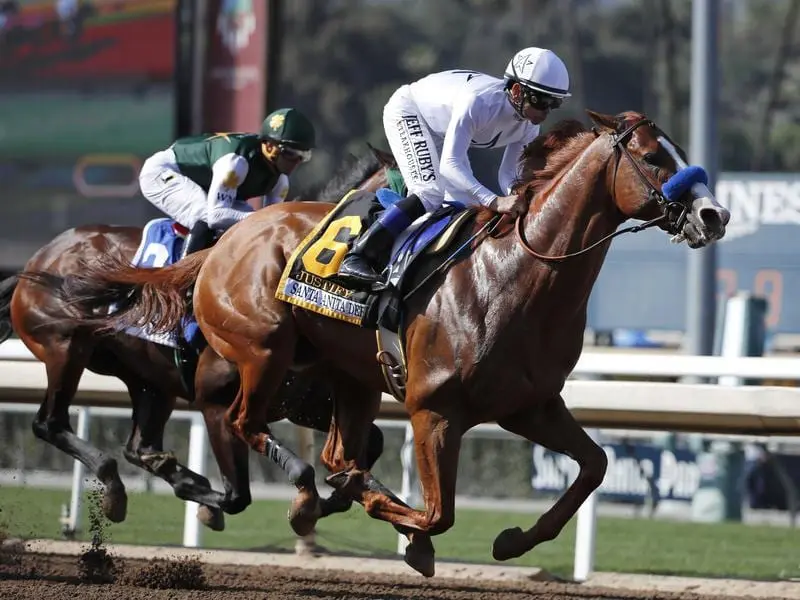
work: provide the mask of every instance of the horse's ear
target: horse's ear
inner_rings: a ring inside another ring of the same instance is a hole
[[[381,150],[373,146],[368,141],[367,143],[368,146],[373,153],[377,160],[384,166],[392,167],[396,165],[396,161],[391,153]]]
[[[619,122],[616,117],[586,109],[587,113],[591,119],[599,128],[603,132],[615,133],[618,130]]]

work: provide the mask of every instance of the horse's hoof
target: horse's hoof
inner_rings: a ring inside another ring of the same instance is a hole
[[[116,486],[108,486],[103,496],[101,508],[104,515],[112,522],[119,523],[125,521],[127,510],[127,495],[124,488]]]
[[[526,544],[524,533],[520,527],[516,527],[503,530],[494,540],[492,553],[494,560],[503,561],[518,557],[525,553],[529,549]]]
[[[320,504],[318,496],[301,492],[294,499],[288,514],[290,525],[296,535],[303,537],[312,533],[321,514]]]
[[[435,573],[435,556],[430,545],[416,544],[412,541],[406,548],[405,552],[404,561],[413,569],[425,577],[433,577]]]
[[[214,531],[223,531],[225,527],[224,513],[221,508],[214,508],[204,505],[199,505],[197,511],[197,519],[205,526]]]

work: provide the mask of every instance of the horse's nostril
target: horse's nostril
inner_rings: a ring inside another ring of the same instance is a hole
[[[712,231],[721,231],[727,223],[730,217],[728,211],[720,211],[714,208],[702,208],[699,215],[701,221],[705,227]]]

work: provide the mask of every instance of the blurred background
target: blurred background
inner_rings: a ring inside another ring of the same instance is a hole
[[[573,97],[542,126],[545,131],[562,117],[586,120],[584,108],[607,113],[643,111],[688,151],[690,139],[692,1],[681,0],[0,0],[0,273],[16,272],[37,249],[67,228],[87,223],[142,224],[160,214],[139,194],[137,174],[143,160],[179,136],[208,131],[255,131],[266,113],[283,106],[299,107],[317,123],[318,151],[294,176],[290,197],[309,198],[350,161],[368,152],[367,142],[387,150],[381,122],[383,105],[395,88],[439,69],[474,68],[500,77],[514,51],[532,45],[551,48],[565,60],[570,71]],[[733,212],[727,236],[717,247],[714,271],[718,303],[743,291],[761,302],[761,332],[746,353],[796,355],[800,350],[800,176],[800,3],[796,0],[719,0],[717,73],[708,72],[716,96],[714,148],[717,198]],[[586,345],[668,354],[680,352],[687,335],[687,248],[668,244],[662,233],[649,231],[616,239],[591,298]],[[607,437],[608,451],[618,458],[604,497],[611,502],[653,508],[664,498],[679,503],[673,514],[689,519],[689,506],[705,475],[699,457],[709,450],[709,439],[682,445],[668,432],[654,445],[652,435]],[[504,483],[495,495],[521,500],[561,490],[572,468],[522,441],[488,438],[465,443],[460,495],[482,497],[498,478]],[[740,445],[727,484],[738,490],[725,492],[739,505],[719,517],[744,520],[785,522],[785,511],[796,512],[800,465],[794,443],[747,446],[747,470]],[[0,414],[0,465],[11,480],[26,472],[28,485],[55,486],[52,472],[67,475],[71,460],[34,440],[16,414]],[[502,151],[472,150],[475,175],[497,190],[496,171]],[[95,420],[92,435],[103,448],[123,443],[126,424],[121,419]],[[167,446],[186,453],[186,423],[175,423]],[[387,456],[396,457],[403,443],[402,430],[387,431]],[[400,465],[382,461],[386,483],[400,485]],[[271,468],[258,463],[253,478],[267,483],[281,480]],[[676,484],[661,496],[653,491],[663,468]],[[777,518],[752,516],[761,509],[781,513]],[[761,381],[794,387],[794,381]]]
[[[441,68],[470,68],[501,76],[509,57],[522,46],[537,45],[552,48],[568,63],[574,96],[543,125],[544,131],[561,117],[584,118],[584,108],[613,113],[631,109],[646,112],[683,147],[689,149],[691,1],[685,0],[300,0],[293,2],[239,0],[3,0],[0,4],[0,223],[0,271],[18,270],[35,250],[68,227],[91,222],[141,225],[157,213],[139,194],[136,177],[142,160],[184,134],[215,130],[254,130],[267,112],[281,106],[296,106],[312,116],[318,126],[319,148],[313,161],[296,174],[292,195],[309,197],[352,157],[365,154],[367,142],[387,149],[381,124],[382,106],[397,87]],[[717,251],[717,282],[723,295],[746,289],[769,300],[767,350],[791,350],[800,345],[800,305],[789,300],[800,292],[796,260],[800,214],[800,180],[794,172],[800,160],[800,78],[797,2],[786,0],[722,0],[719,4],[719,56],[716,92],[718,196],[734,213],[728,235]],[[590,344],[680,345],[687,300],[680,285],[686,271],[686,249],[665,244],[657,231],[617,239],[594,293],[589,316]],[[473,168],[482,182],[495,189],[500,150],[473,150]],[[645,303],[639,298],[639,288],[653,291]]]

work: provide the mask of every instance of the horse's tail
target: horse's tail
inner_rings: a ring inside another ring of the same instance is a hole
[[[115,255],[107,255],[101,259],[84,263],[77,272],[63,277],[40,271],[23,271],[18,276],[44,286],[63,302],[74,318],[84,324],[103,330],[111,331],[131,327],[147,327],[152,332],[169,332],[177,327],[186,311],[187,292],[193,285],[210,249],[191,254],[174,265],[161,268],[136,268]],[[114,309],[109,313],[110,305]]]
[[[19,281],[18,275],[13,275],[0,282],[0,344],[4,342],[11,337],[13,330],[10,311],[11,300],[15,289]]]

